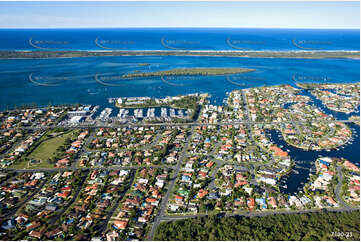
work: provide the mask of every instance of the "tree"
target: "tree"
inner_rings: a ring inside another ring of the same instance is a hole
[[[217,218],[213,216],[171,222],[165,223],[161,223],[156,231],[155,240],[250,240],[307,240],[311,239],[318,240],[330,240],[335,239],[332,235],[331,231],[352,231],[352,240],[359,240],[360,234],[359,230],[360,220],[359,222],[360,215],[357,210],[354,212],[345,212],[341,213],[333,212],[324,212],[304,214],[280,214],[263,217],[239,218],[231,217]]]

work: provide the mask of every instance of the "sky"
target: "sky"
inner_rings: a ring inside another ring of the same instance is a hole
[[[297,2],[293,1],[285,2],[171,2],[136,2],[131,2],[0,2],[0,28],[119,28],[142,27],[219,27],[242,28],[360,28],[360,5],[359,1],[347,2]]]

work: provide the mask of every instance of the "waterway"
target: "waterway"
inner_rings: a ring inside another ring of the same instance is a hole
[[[317,158],[321,156],[325,156],[341,158],[345,158],[356,165],[360,167],[360,127],[352,122],[348,124],[352,132],[352,140],[348,143],[342,146],[337,149],[317,151],[309,150],[307,151],[290,145],[284,140],[279,130],[269,130],[270,140],[279,146],[282,146],[284,150],[289,150],[289,154],[292,160],[294,160],[296,164],[291,173],[280,180],[280,190],[284,193],[291,194],[302,190],[303,186],[307,181],[311,172],[314,172],[314,164]],[[356,112],[349,114],[333,111],[327,108],[321,101],[317,99],[306,90],[302,90],[300,94],[309,96],[312,100],[308,104],[313,104],[323,111],[325,114],[331,115],[337,119],[347,119],[352,115],[360,115],[360,106]],[[285,106],[287,109],[290,105]],[[283,186],[287,184],[287,188]]]
[[[209,93],[211,97],[211,104],[221,105],[226,93],[238,89],[284,84],[294,84],[294,76],[303,81],[316,82],[322,82],[325,78],[335,83],[360,82],[360,60],[342,59],[329,59],[325,60],[309,59],[246,58],[227,57],[165,56],[123,56],[121,57],[97,57],[50,59],[32,59],[0,60],[0,110],[10,109],[22,105],[35,104],[39,106],[46,106],[50,104],[72,104],[76,103],[100,105],[101,109],[114,106],[108,103],[108,98],[145,96],[161,98],[168,96],[183,95],[193,93]],[[252,72],[235,75],[203,76],[178,76],[166,77],[138,78],[129,80],[121,78],[125,74],[140,71],[144,72],[168,70],[174,68],[192,68],[195,67],[205,68],[218,67],[240,67],[256,69]],[[148,66],[138,65],[142,63],[148,63]]]
[[[310,174],[310,169],[314,169],[314,163],[318,157],[323,156],[336,157],[340,158],[342,157],[347,159],[358,166],[360,165],[360,126],[353,124],[349,124],[349,125],[353,132],[353,142],[350,143],[343,146],[338,150],[332,150],[328,151],[324,150],[320,151],[316,151],[310,150],[306,151],[292,146],[288,144],[284,140],[281,136],[280,132],[275,130],[271,130],[270,133],[272,142],[273,142],[279,146],[283,146],[282,150],[289,150],[289,154],[292,160],[295,161],[296,165],[293,169],[295,171],[284,177],[280,181],[280,190],[284,193],[289,193],[287,194],[295,193],[301,190],[304,185],[307,181]],[[283,187],[283,185],[287,185],[287,188]]]

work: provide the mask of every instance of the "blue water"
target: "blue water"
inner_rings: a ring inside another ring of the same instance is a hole
[[[307,104],[315,105],[323,112],[327,114],[332,116],[338,120],[347,120],[350,116],[357,115],[359,116],[360,114],[360,106],[357,107],[357,110],[355,110],[352,112],[348,114],[342,112],[338,112],[327,108],[322,101],[318,99],[314,96],[311,94],[309,90],[303,90],[298,94],[307,96],[311,98],[311,101]]]
[[[272,141],[279,146],[283,146],[283,150],[289,150],[289,154],[292,160],[296,162],[294,169],[297,173],[292,173],[282,179],[287,188],[279,187],[283,193],[294,193],[300,190],[307,181],[310,174],[310,168],[314,168],[314,163],[318,157],[323,156],[342,158],[345,158],[360,167],[360,126],[350,123],[349,126],[352,130],[354,142],[344,145],[337,150],[334,149],[329,151],[325,150],[317,151],[310,150],[306,151],[287,144],[280,136],[282,134],[278,131],[274,130],[268,131]],[[340,120],[345,120],[354,115],[360,115],[360,106],[356,112],[348,114],[337,112],[329,109],[320,101],[310,94],[309,91],[304,90],[299,94],[308,96],[312,98],[309,104],[315,105],[325,113],[331,115]]]
[[[311,150],[307,151],[300,149],[290,145],[281,137],[280,131],[272,130],[268,132],[272,141],[279,146],[283,146],[283,150],[289,150],[289,154],[292,160],[296,162],[294,169],[296,173],[293,172],[286,176],[282,180],[282,184],[287,184],[287,189],[281,186],[280,189],[283,193],[296,193],[301,190],[309,177],[310,173],[310,168],[314,168],[314,163],[318,157],[325,156],[341,158],[345,158],[360,167],[360,126],[351,123],[348,124],[352,131],[353,139],[354,139],[352,143],[344,145],[337,150],[334,149],[329,151],[325,150],[319,151],[315,151]],[[305,95],[310,97],[311,99],[308,104],[317,106],[323,112],[328,115],[331,115],[339,120],[346,120],[353,115],[360,115],[360,105],[356,111],[348,114],[331,110],[326,107],[321,101],[317,99],[307,90],[302,90],[299,95]],[[284,105],[284,108],[289,108],[293,103]]]
[[[193,57],[189,56],[181,57],[172,56],[166,57],[158,57],[124,56],[122,57],[98,57],[51,59],[26,59],[0,60],[0,110],[16,106],[35,103],[40,106],[45,106],[49,104],[69,104],[73,103],[94,104],[105,106],[109,106],[107,98],[112,97],[130,97],[139,96],[162,97],[193,93],[197,92],[202,93],[208,92],[212,95],[211,104],[221,104],[227,92],[237,89],[266,85],[289,84],[294,85],[295,78],[307,82],[323,82],[324,78],[331,82],[341,83],[346,82],[360,82],[359,60],[343,59],[333,59],[321,60],[299,59],[250,58],[228,57]],[[124,74],[139,71],[155,71],[184,67],[240,67],[253,68],[256,72],[227,76],[207,76],[201,77],[197,76],[153,78],[140,78],[129,80],[120,77]],[[138,63],[149,63],[149,66],[139,66]]]
[[[347,159],[358,166],[360,166],[360,126],[353,124],[348,124],[350,128],[354,129],[353,133],[354,141],[350,144],[344,146],[338,150],[334,150],[328,151],[324,150],[320,151],[311,151],[313,150],[306,151],[292,146],[287,144],[283,139],[278,137],[280,133],[279,131],[271,130],[270,133],[273,142],[280,146],[281,144],[283,147],[283,149],[288,149],[290,157],[295,161],[298,166],[293,169],[298,173],[292,173],[286,177],[284,182],[287,186],[287,188],[280,187],[280,190],[284,193],[293,193],[302,188],[303,186],[302,181],[304,184],[306,183],[310,173],[309,169],[314,167],[314,163],[319,156],[328,157],[336,157],[340,158],[342,157]]]
[[[245,29],[223,28],[127,28],[125,29],[8,29],[0,29],[0,50],[274,50],[360,50],[360,39],[359,30],[296,29]]]

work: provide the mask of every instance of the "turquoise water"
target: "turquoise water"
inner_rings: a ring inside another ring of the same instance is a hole
[[[45,106],[49,104],[69,104],[74,103],[95,104],[103,106],[109,106],[107,99],[111,97],[126,97],[139,96],[162,97],[199,92],[212,94],[211,103],[221,104],[226,93],[236,89],[266,85],[289,84],[293,85],[295,81],[314,82],[360,82],[359,60],[343,59],[318,60],[302,59],[247,58],[231,57],[178,57],[174,56],[164,57],[124,57],[97,57],[54,59],[34,59],[0,60],[0,110],[16,106],[35,103],[40,106]],[[240,67],[253,68],[256,72],[227,76],[209,76],[201,77],[197,76],[152,78],[140,78],[129,80],[121,79],[122,75],[136,71],[154,71],[187,67]],[[149,66],[139,66],[138,63],[149,63]]]

